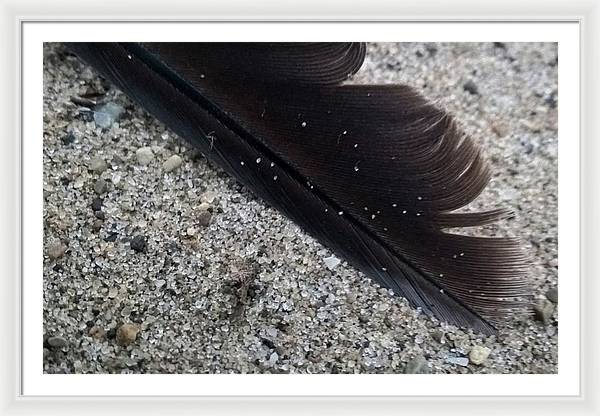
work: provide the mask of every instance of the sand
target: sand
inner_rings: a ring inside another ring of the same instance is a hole
[[[537,298],[545,302],[545,322],[525,315],[500,326],[498,336],[485,337],[438,322],[411,308],[405,300],[392,295],[343,261],[329,270],[331,252],[252,194],[100,78],[60,45],[46,44],[44,54],[44,373],[391,373],[416,372],[447,373],[557,373],[557,312],[545,293],[557,285],[557,44],[520,43],[510,44],[475,43],[445,44],[370,44],[365,64],[352,82],[408,83],[449,110],[483,149],[495,172],[489,187],[472,206],[476,208],[507,207],[515,211],[515,218],[481,230],[479,234],[520,236],[532,257],[531,276]],[[94,91],[107,92],[103,99],[124,109],[115,123],[83,109],[69,99]],[[108,122],[108,130],[98,126]]]

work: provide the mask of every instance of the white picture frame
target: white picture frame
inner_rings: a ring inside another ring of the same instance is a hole
[[[146,414],[203,411],[209,413],[239,413],[240,409],[249,414],[339,412],[362,414],[402,412],[455,413],[494,411],[504,413],[543,413],[594,414],[599,411],[596,398],[598,361],[593,352],[598,340],[598,330],[592,319],[599,314],[597,305],[593,300],[598,293],[598,285],[594,278],[599,269],[594,253],[598,225],[593,216],[598,207],[597,194],[593,189],[599,174],[594,162],[599,146],[592,139],[600,133],[599,123],[593,112],[599,107],[600,85],[593,77],[599,70],[600,6],[591,0],[572,5],[567,2],[544,2],[535,0],[482,4],[474,0],[461,0],[447,6],[428,1],[411,4],[386,4],[382,1],[363,2],[350,5],[339,2],[309,2],[288,6],[271,1],[255,4],[229,1],[211,5],[185,1],[175,15],[168,4],[157,2],[145,2],[141,14],[139,6],[132,2],[108,3],[89,5],[67,0],[46,4],[30,1],[7,0],[2,7],[4,64],[1,73],[5,93],[0,114],[0,124],[5,131],[2,156],[3,186],[6,190],[2,215],[2,230],[7,230],[3,243],[2,326],[5,336],[0,344],[2,365],[1,408],[4,414],[31,413],[91,414],[142,412]],[[20,224],[28,218],[23,213],[21,186],[21,108],[22,89],[20,84],[23,23],[30,21],[98,21],[219,20],[277,21],[409,21],[417,23],[449,21],[475,21],[481,23],[528,21],[576,21],[580,24],[581,46],[581,107],[580,118],[581,214],[580,239],[581,363],[580,394],[567,397],[554,396],[460,397],[284,397],[102,397],[59,397],[27,396],[22,394],[21,296],[23,287],[21,271],[22,253]]]

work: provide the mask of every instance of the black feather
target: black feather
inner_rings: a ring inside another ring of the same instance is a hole
[[[493,323],[526,309],[532,293],[527,278],[528,262],[516,239],[471,237],[442,232],[444,228],[474,226],[491,223],[511,214],[502,208],[480,213],[453,213],[475,199],[488,183],[491,174],[476,145],[462,131],[451,116],[431,104],[410,87],[399,85],[347,85],[342,82],[360,69],[365,55],[364,43],[255,44],[160,44],[71,43],[75,52],[173,130],[197,146],[205,155],[376,281],[440,320],[486,333],[494,332]]]

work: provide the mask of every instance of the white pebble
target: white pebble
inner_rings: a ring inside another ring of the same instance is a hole
[[[136,153],[137,160],[140,165],[145,166],[149,165],[153,160],[154,158],[154,154],[151,148],[152,147],[142,147],[137,150]]]
[[[324,262],[326,266],[329,270],[332,270],[336,268],[341,262],[336,256],[332,255],[332,256],[325,258],[324,257]]]
[[[181,166],[183,161],[181,157],[177,155],[172,155],[171,157],[166,160],[163,164],[163,168],[166,172],[170,172],[175,170]]]
[[[474,346],[472,350],[471,350],[469,354],[469,358],[472,363],[476,365],[480,365],[484,363],[487,359],[491,351],[489,348],[481,346]]]

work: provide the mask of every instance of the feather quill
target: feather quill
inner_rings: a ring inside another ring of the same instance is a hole
[[[511,214],[502,208],[479,213],[454,213],[478,197],[490,179],[490,170],[474,142],[464,134],[452,116],[430,103],[412,88],[404,85],[348,85],[343,82],[362,67],[366,49],[363,43],[151,43],[147,44],[77,43],[69,44],[73,51],[179,135],[190,141],[214,162],[381,285],[408,299],[411,304],[443,321],[491,335],[495,330],[494,324],[528,308],[532,293],[527,276],[528,260],[517,239],[472,237],[444,232],[447,228],[475,226],[492,223]]]

